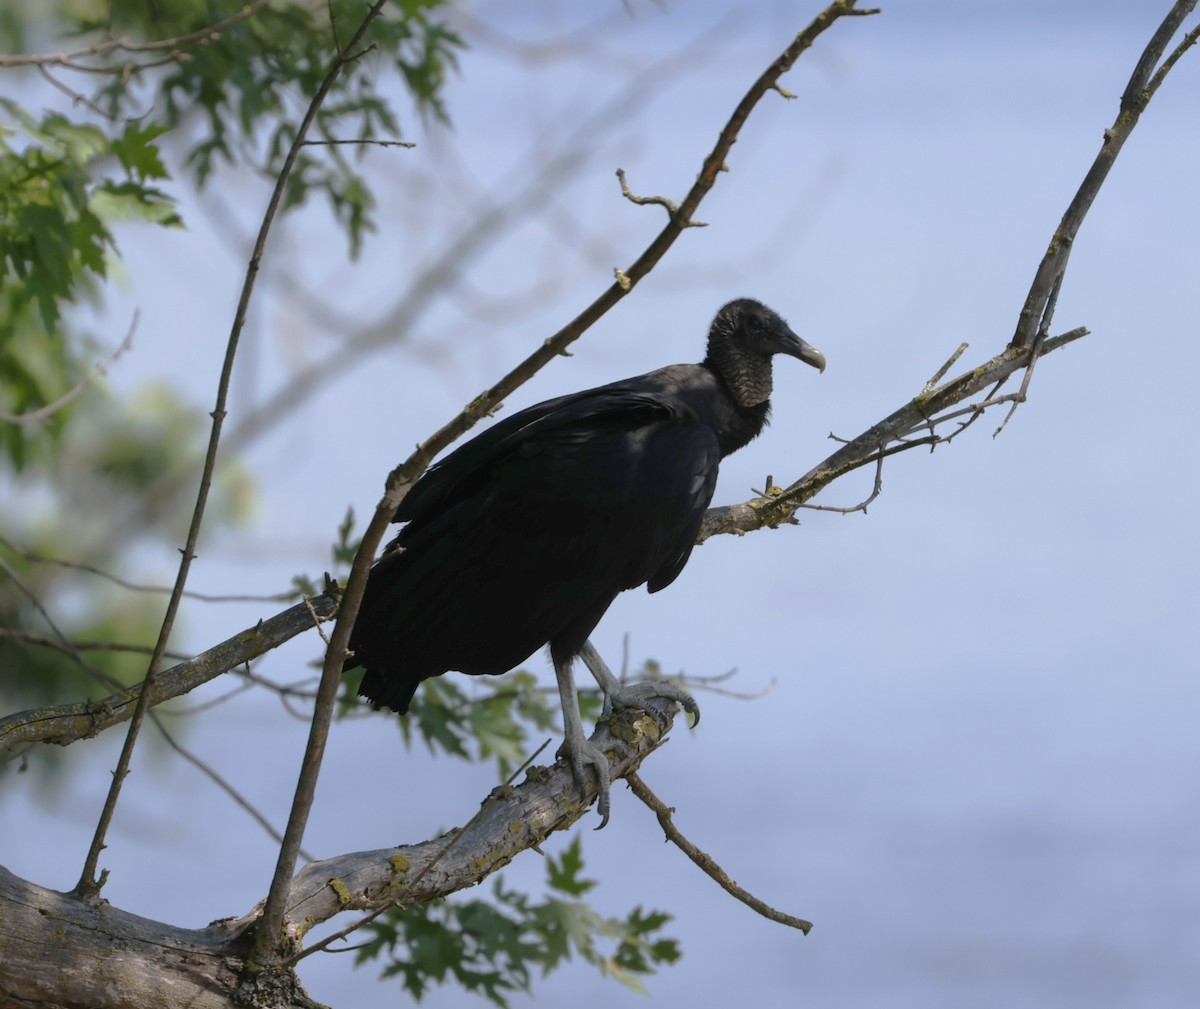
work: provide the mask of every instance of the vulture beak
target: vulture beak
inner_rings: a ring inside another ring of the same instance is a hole
[[[779,342],[779,352],[796,358],[811,366],[817,368],[822,374],[826,366],[826,358],[819,350],[808,344],[789,329],[786,329]]]

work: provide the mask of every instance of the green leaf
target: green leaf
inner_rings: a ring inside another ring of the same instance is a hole
[[[583,864],[580,840],[576,835],[557,861],[552,857],[547,857],[547,867],[548,883],[550,887],[572,896],[580,896],[594,888],[597,883],[579,877]]]
[[[129,123],[121,136],[112,140],[111,147],[127,173],[137,181],[148,179],[166,179],[170,177],[160,155],[159,148],[153,141],[169,131],[171,127],[153,122],[143,128],[136,123]]]

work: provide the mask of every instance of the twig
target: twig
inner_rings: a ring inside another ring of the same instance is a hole
[[[962,342],[949,358],[930,379],[923,388],[921,395],[923,396],[927,395],[933,391],[952,367],[969,347],[968,342]]]
[[[322,640],[325,644],[327,648],[330,644],[330,640],[321,624],[321,620],[314,607],[311,598],[306,595],[302,600],[304,605],[311,616],[313,625],[317,630]]]
[[[1145,89],[1147,100],[1156,92],[1167,74],[1188,49],[1195,45],[1200,37],[1200,25],[1188,32],[1176,48],[1161,65]]]
[[[36,563],[52,565],[97,576],[130,591],[160,594],[170,594],[172,587],[133,583],[102,569],[83,563],[61,559],[21,549],[0,535],[0,545],[26,560]],[[235,594],[210,594],[188,590],[183,593],[185,598],[214,603],[238,603],[253,602],[276,603],[288,602],[301,593],[292,591],[267,595]]]
[[[135,310],[128,332],[125,337],[108,358],[96,364],[92,371],[73,387],[55,400],[36,409],[20,414],[0,413],[0,421],[22,425],[32,424],[44,420],[73,401],[88,385],[107,373],[108,369],[126,351],[130,349],[140,314]]]
[[[72,655],[89,651],[111,651],[142,655],[149,655],[154,652],[151,646],[115,642],[67,640],[9,628],[0,627],[0,638],[11,640],[26,644],[51,648],[64,654]],[[183,660],[188,657],[182,653],[168,652],[165,656],[178,660]]]
[[[412,148],[416,147],[416,143],[393,140],[365,139],[332,139],[310,140],[305,141],[304,146],[330,146],[341,145],[368,146]]]
[[[246,273],[227,344],[212,415],[212,426],[196,501],[176,580],[161,626],[158,641],[132,715],[128,732],[98,824],[74,893],[79,896],[96,896],[100,885],[96,879],[96,867],[123,783],[126,777],[161,658],[174,625],[202,524],[214,472],[235,357],[269,233],[308,131],[325,99],[348,62],[340,54],[334,61],[310,103],[284,160],[268,203]],[[354,47],[381,11],[387,0],[378,0],[366,14],[350,45]],[[299,837],[286,837],[282,850],[288,851],[293,865],[299,850]],[[242,12],[247,17],[255,9],[251,5]],[[283,900],[282,894],[274,894],[276,905]]]
[[[34,610],[44,621],[54,635],[57,642],[53,647],[70,657],[81,670],[109,689],[120,688],[120,683],[106,673],[88,664],[53,619],[35,592],[25,584],[18,573],[0,556],[0,569],[29,601]]]
[[[752,691],[737,691],[715,685],[729,679],[737,674],[737,669],[731,669],[725,673],[708,676],[679,673],[672,678],[692,692],[703,691],[719,696],[740,700],[757,700],[771,693],[777,686],[777,679],[772,676],[762,688]]]
[[[254,819],[273,840],[278,843],[282,840],[282,835],[251,802],[247,799],[226,779],[213,768],[181,744],[166,728],[157,714],[151,713],[149,717],[167,744],[178,754],[191,764],[231,798],[234,802]],[[307,860],[312,861],[311,855],[305,854]]]
[[[517,776],[526,770],[551,742],[548,738],[517,768],[506,779],[501,786],[490,793],[477,811],[462,828],[454,832],[441,850],[414,877],[408,887],[413,887],[427,876],[432,870],[479,821],[510,785],[516,780]],[[286,968],[315,953],[324,950],[334,942],[343,939],[372,921],[392,906],[404,906],[404,900],[398,900],[393,904],[384,904],[337,932],[282,961],[278,967]]]
[[[625,778],[635,795],[654,812],[668,839],[681,849],[691,860],[728,893],[765,918],[800,930],[807,936],[812,927],[812,923],[773,908],[754,896],[734,882],[712,857],[700,849],[686,838],[675,825],[672,818],[673,810],[651,791],[636,772],[630,772]]]
[[[308,739],[288,820],[260,925],[255,934],[254,954],[256,962],[268,964],[278,958],[279,935],[284,916],[288,892],[311,807],[330,724],[349,633],[343,613],[336,624],[333,638],[328,647]],[[244,322],[249,296],[269,227],[309,128],[330,89],[348,63],[356,57],[353,53],[388,0],[376,0],[369,9],[348,43],[341,49],[312,101],[298,130],[279,176],[247,276],[246,287],[234,327],[236,335]],[[360,543],[359,554],[352,569],[344,595],[352,600],[352,618],[365,585],[367,563],[363,559],[363,547]],[[370,543],[371,527],[364,534],[364,542],[372,557],[385,526],[378,526],[374,541]],[[311,609],[311,604],[306,598],[305,605]]]
[[[628,284],[615,283],[582,312],[423,443],[387,477],[386,490],[366,528],[347,581],[322,672],[308,744],[283,845],[255,941],[255,960],[265,964],[274,958],[298,845],[310,810],[350,634],[365,587],[368,568],[401,501],[434,456],[482,418],[490,415],[505,398],[561,353],[619,301],[637,281],[647,274],[670,248],[716,181],[716,176],[752,109],[777,79],[792,66],[797,58],[839,17],[853,10],[854,0],[837,0],[814,20],[756,81],[734,112],[705,161],[699,177],[667,225],[627,272]],[[358,37],[346,47],[353,50]]]
[[[638,205],[660,205],[665,208],[672,219],[679,213],[679,208],[674,201],[660,196],[644,197],[635,195],[628,186],[624,169],[618,168],[615,173],[619,179],[622,195],[632,202]],[[707,227],[708,223],[691,220],[684,222],[684,227]]]
[[[57,66],[82,72],[123,74],[146,68],[152,64],[118,64],[100,67],[83,65],[77,61],[91,57],[104,56],[119,52],[136,53],[168,52],[172,61],[178,58],[178,51],[209,42],[229,26],[252,17],[267,5],[271,0],[252,0],[231,16],[185,35],[149,42],[133,42],[124,37],[109,40],[78,50],[53,54],[0,54],[0,68],[27,66]]]
[[[882,491],[882,481],[883,463],[886,456],[886,452],[882,451],[876,457],[876,471],[873,489],[867,498],[853,506],[840,506],[818,505],[805,502],[800,506],[806,509],[839,513],[844,515],[861,512],[865,515],[870,504],[879,497]],[[910,448],[913,443],[907,443]]]
[[[1167,73],[1185,50],[1195,43],[1198,29],[1189,33],[1151,79],[1152,74],[1171,39],[1196,5],[1197,0],[1178,0],[1164,19],[1143,52],[1121,97],[1118,113],[1113,125],[1104,131],[1101,147],[1064,215],[1037,270],[1019,317],[1011,346],[1025,349],[1032,347],[1048,301],[1065,271],[1075,237],[1123,145],[1137,124],[1143,111]]]
[[[46,65],[38,64],[37,69],[42,77],[54,88],[69,97],[74,105],[82,105],[94,114],[115,123],[119,118],[101,107],[86,96],[70,87],[56,77]]]

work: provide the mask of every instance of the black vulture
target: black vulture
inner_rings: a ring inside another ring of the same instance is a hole
[[[573,660],[581,654],[605,693],[605,707],[639,707],[648,696],[670,696],[698,715],[690,696],[670,683],[622,685],[601,662],[587,639],[619,592],[646,584],[653,593],[674,582],[689,558],[716,484],[720,460],[757,437],[768,421],[773,354],[787,354],[824,371],[824,355],[800,339],[775,312],[755,300],[738,299],[722,307],[711,324],[706,359],[700,364],[681,364],[537,404],[499,421],[430,468],[410,489],[393,518],[405,524],[371,570],[344,666],[366,667],[359,693],[378,706],[405,713],[420,682],[451,670],[474,675],[505,673],[548,643],[563,707],[566,753],[581,789],[585,763],[597,770],[602,818],[608,814],[608,761],[584,736],[572,671]]]

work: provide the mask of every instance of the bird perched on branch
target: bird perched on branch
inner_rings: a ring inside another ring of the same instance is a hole
[[[405,713],[420,682],[451,670],[474,675],[505,673],[548,643],[563,707],[565,748],[577,782],[583,789],[585,765],[597,773],[603,822],[609,810],[608,760],[584,735],[572,670],[573,660],[581,654],[604,693],[605,707],[640,707],[650,695],[671,698],[699,717],[692,697],[669,682],[623,685],[606,667],[587,639],[619,592],[645,584],[654,593],[674,581],[688,560],[715,487],[720,460],[758,436],[769,419],[773,355],[789,355],[824,371],[825,357],[798,337],[775,312],[753,299],[738,299],[724,306],[712,322],[704,362],[678,365],[540,403],[506,418],[462,445],[424,474],[399,505],[393,521],[407,523],[371,569],[345,666],[366,668],[359,692],[376,705]]]

